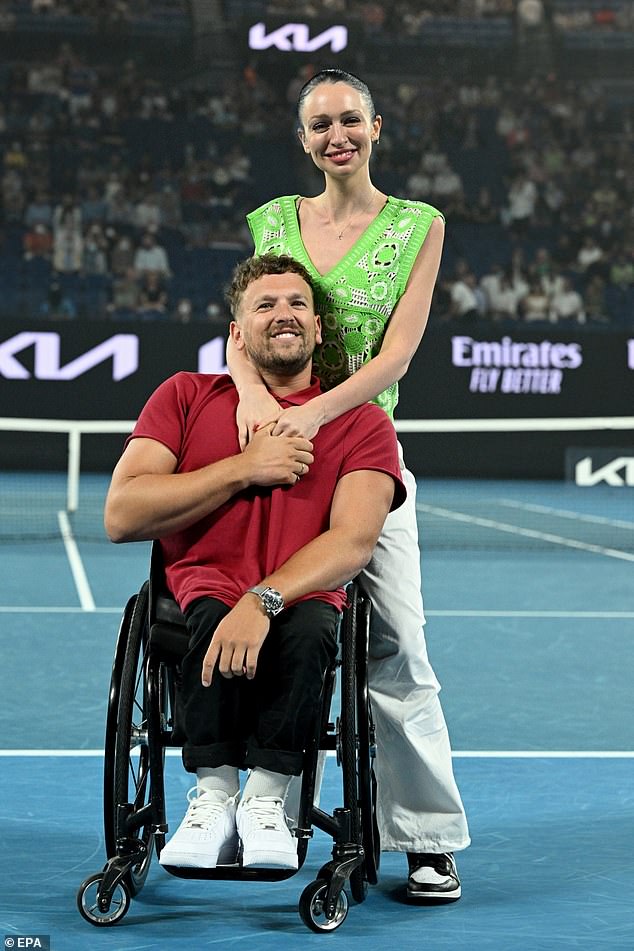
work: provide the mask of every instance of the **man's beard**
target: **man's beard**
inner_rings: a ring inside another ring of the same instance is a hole
[[[268,349],[264,346],[255,346],[250,342],[246,344],[246,351],[251,361],[257,368],[282,375],[292,376],[300,372],[311,362],[314,348],[314,344],[301,337],[302,344],[300,348],[292,353],[285,354],[281,352],[276,352],[272,349]]]

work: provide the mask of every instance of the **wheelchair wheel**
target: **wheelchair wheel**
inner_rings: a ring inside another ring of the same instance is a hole
[[[125,638],[125,650],[117,649],[112,679],[108,728],[107,732],[104,783],[104,820],[106,848],[108,859],[116,855],[118,839],[126,835],[126,828],[119,828],[121,821],[119,806],[130,802],[135,813],[151,800],[148,734],[148,714],[146,672],[148,640],[148,585],[146,581],[138,594],[127,605],[119,638]],[[136,832],[148,849],[143,860],[131,868],[124,881],[131,896],[136,895],[143,886],[150,867],[154,842],[150,822]]]
[[[327,918],[324,909],[324,903],[327,897],[328,883],[325,879],[318,879],[306,887],[302,893],[299,903],[299,913],[305,925],[315,932],[320,933],[336,930],[344,921],[348,912],[348,901],[344,891],[340,892],[337,901],[334,917]]]
[[[122,919],[129,909],[131,900],[130,892],[127,885],[123,880],[116,885],[108,911],[104,912],[100,910],[98,900],[99,888],[103,879],[103,873],[99,872],[86,879],[80,887],[77,897],[77,906],[80,913],[85,920],[94,925],[100,927],[112,926]]]
[[[364,863],[353,871],[349,881],[350,893],[355,902],[362,902],[366,897],[367,883],[376,884],[379,852],[378,832],[376,822],[376,784],[372,767],[373,755],[373,733],[367,681],[367,661],[369,637],[369,602],[363,598],[357,587],[353,585],[350,605],[344,616],[344,627],[342,635],[341,732],[341,757],[344,807],[350,810],[352,840],[364,847]]]

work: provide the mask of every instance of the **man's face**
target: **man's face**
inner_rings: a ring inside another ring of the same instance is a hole
[[[298,274],[290,272],[283,274],[265,275],[252,282],[243,294],[235,321],[231,324],[231,332],[237,347],[244,350],[257,368],[289,376],[301,371],[310,363],[316,344],[321,342],[320,319],[314,312],[313,300],[310,288]]]

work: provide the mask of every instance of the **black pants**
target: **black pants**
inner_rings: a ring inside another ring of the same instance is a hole
[[[200,598],[186,610],[186,620],[190,635],[189,649],[182,663],[182,677],[178,692],[174,739],[183,745],[183,762],[188,771],[195,772],[198,767],[235,766],[241,769],[259,766],[288,775],[299,775],[302,770],[304,749],[318,713],[321,689],[326,669],[336,656],[338,613],[334,607],[318,600],[301,602],[287,609],[274,619],[260,652],[254,679],[224,677],[215,669],[210,687],[202,687],[202,663],[217,626],[230,609],[217,599]]]

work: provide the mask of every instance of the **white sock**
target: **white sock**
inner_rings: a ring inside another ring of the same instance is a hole
[[[216,767],[201,767],[196,770],[198,788],[205,791],[221,791],[225,793],[230,797],[235,795],[239,790],[240,786],[239,779],[239,772],[237,767],[227,765]]]
[[[273,797],[285,800],[286,795],[291,778],[290,775],[270,771],[260,767],[256,767],[250,771],[249,775],[245,784],[242,798],[245,799],[251,796],[262,797]]]

